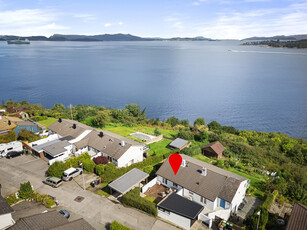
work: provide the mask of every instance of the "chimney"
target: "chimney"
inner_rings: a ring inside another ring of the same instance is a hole
[[[104,135],[102,131],[99,133],[99,137],[103,137]]]
[[[121,146],[124,147],[125,145],[125,141],[121,141]]]
[[[9,119],[8,121],[8,125],[10,126],[11,125],[11,121]]]
[[[207,170],[204,166],[201,171],[201,175],[206,176],[207,174]]]
[[[75,129],[76,129],[76,124],[73,124],[72,128]]]
[[[60,124],[62,122],[62,118],[59,118],[58,121]]]
[[[181,167],[186,167],[186,160],[183,159],[181,165]]]

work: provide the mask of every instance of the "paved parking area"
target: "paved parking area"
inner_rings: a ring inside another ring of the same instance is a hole
[[[56,197],[59,201],[61,207],[76,214],[76,218],[82,217],[92,225],[95,229],[104,229],[111,221],[115,220],[131,228],[138,230],[150,230],[167,229],[172,230],[179,229],[172,225],[141,212],[134,209],[125,207],[120,204],[116,204],[106,198],[100,196],[89,191],[82,189],[82,176],[78,176],[75,181],[66,182],[58,188],[53,188],[42,183],[45,173],[49,166],[42,159],[36,158],[30,155],[25,155],[8,160],[5,158],[0,159],[0,182],[2,185],[2,195],[5,196],[17,191],[20,184],[29,181],[40,194],[48,194]],[[84,174],[87,188],[89,184],[96,176],[89,174]],[[78,196],[83,196],[84,200],[80,202],[73,201]]]

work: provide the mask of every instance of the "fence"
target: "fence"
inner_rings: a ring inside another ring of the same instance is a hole
[[[154,186],[157,182],[157,177],[156,177],[141,188],[143,194],[144,193],[151,187]]]

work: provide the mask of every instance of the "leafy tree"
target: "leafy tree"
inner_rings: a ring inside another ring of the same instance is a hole
[[[204,130],[202,130],[202,131],[198,133],[195,137],[195,139],[201,142],[208,142],[208,136],[209,138],[208,133],[208,132]]]
[[[126,105],[125,108],[127,111],[128,109],[129,114],[134,117],[140,117],[142,113],[139,105],[137,104],[128,104],[130,105]]]
[[[19,196],[19,197],[23,199],[27,199],[32,197],[34,192],[33,191],[32,187],[29,181],[21,184],[20,183]]]
[[[104,165],[108,163],[108,158],[104,156],[101,156],[93,158],[93,160],[96,164],[97,165],[104,164]]]
[[[178,137],[186,140],[193,140],[194,138],[194,133],[192,131],[188,130],[181,129],[178,134]]]
[[[187,120],[181,120],[180,124],[181,122],[181,126],[182,125],[186,127],[189,127],[189,121]]]
[[[166,122],[168,123],[173,127],[179,124],[180,124],[180,123],[179,119],[173,116],[171,117],[169,117]]]
[[[252,215],[249,220],[249,226],[251,230],[256,230],[257,228],[258,218],[259,220],[259,215],[256,214],[260,211],[260,213],[259,228],[257,229],[262,230],[265,230],[266,225],[268,221],[268,213],[267,209],[261,206],[262,207],[257,207]]]
[[[213,121],[209,123],[208,126],[210,130],[217,130],[215,131],[220,130],[221,130],[221,126],[218,122],[214,121]]]
[[[23,141],[27,141],[32,142],[40,139],[39,135],[34,134],[33,132],[26,129],[21,129],[18,134],[18,135],[17,139]]]
[[[203,118],[197,118],[194,122],[194,127],[205,126],[205,119]]]
[[[93,173],[94,171],[95,166],[96,166],[95,162],[91,161],[93,160],[88,159],[86,160],[85,160],[81,163],[83,163],[83,166],[84,170],[90,173]]]
[[[103,111],[98,111],[98,112],[93,121],[93,125],[97,127],[104,127],[110,120],[110,116],[111,112],[109,110],[105,110]]]
[[[161,135],[161,131],[157,128],[155,128],[154,133],[157,137],[158,136]]]
[[[198,145],[187,148],[182,149],[180,152],[189,156],[193,156],[197,155],[201,153],[201,150],[200,146],[196,146]]]
[[[58,177],[56,178],[61,178],[64,172],[67,168],[64,163],[60,161],[57,161],[51,165],[48,169],[48,171],[47,171],[49,176]]]

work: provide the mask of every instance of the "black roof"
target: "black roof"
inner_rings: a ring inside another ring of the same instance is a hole
[[[71,136],[65,136],[61,138],[58,140],[65,141],[65,140],[69,141],[75,138]]]
[[[0,194],[0,215],[6,214],[14,212],[14,211],[2,196]]]
[[[201,205],[193,201],[187,199],[175,193],[172,193],[167,197],[160,203],[157,206],[164,209],[182,216],[186,217],[190,219],[197,219],[198,214],[205,208]]]

